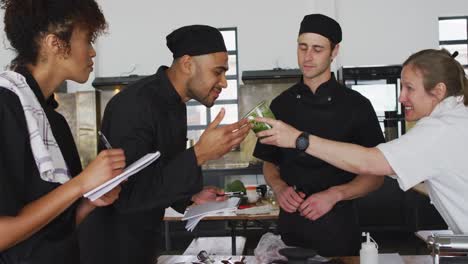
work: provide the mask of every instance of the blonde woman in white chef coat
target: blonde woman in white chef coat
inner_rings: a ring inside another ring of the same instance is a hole
[[[359,174],[371,174],[377,176],[394,175],[401,188],[406,191],[422,181],[426,182],[431,201],[454,233],[459,234],[468,234],[468,208],[465,203],[468,198],[468,159],[466,153],[468,149],[468,82],[464,69],[447,50],[423,50],[412,55],[404,62],[401,77],[401,92],[399,101],[404,105],[406,121],[417,121],[416,125],[404,135],[399,138],[372,148],[328,140],[312,135],[308,138],[309,144],[306,152],[344,170]],[[301,132],[281,121],[260,118],[256,121],[269,123],[274,128],[260,132],[256,135],[265,139],[259,139],[261,143],[293,149]],[[302,208],[305,215],[312,216],[318,213],[314,209]]]

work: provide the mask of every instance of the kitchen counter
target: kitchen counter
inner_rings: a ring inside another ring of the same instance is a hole
[[[251,167],[261,166],[261,162],[257,162],[253,163],[251,160],[252,158],[244,153],[237,151],[233,151],[228,153],[219,159],[215,160],[211,160],[202,166],[202,170],[215,170],[238,169],[245,169]]]
[[[174,255],[163,255],[158,258],[157,264],[189,263],[193,263],[197,261],[196,256],[192,256],[186,255],[188,256]],[[432,257],[427,255],[416,255],[412,256],[401,256],[403,263],[408,264],[432,264],[433,262]],[[359,264],[360,262],[359,257],[340,257],[336,259],[342,260],[341,264]],[[244,261],[248,264],[255,264],[259,263],[254,256],[246,256]],[[221,263],[221,260],[226,260],[230,258],[229,256],[215,256],[215,263]],[[241,256],[235,256],[230,259],[235,260],[239,260]]]
[[[254,161],[250,155],[248,156],[244,153],[238,151],[234,151],[227,154],[221,158],[217,160],[208,161],[207,163],[202,166],[203,173],[205,180],[205,184],[225,187],[224,176],[239,175],[257,175],[262,174],[262,169],[263,163],[259,161]]]

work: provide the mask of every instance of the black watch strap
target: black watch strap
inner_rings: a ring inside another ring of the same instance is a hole
[[[300,151],[304,151],[308,148],[309,144],[309,136],[310,134],[306,132],[302,132],[298,137],[296,140],[296,149]]]

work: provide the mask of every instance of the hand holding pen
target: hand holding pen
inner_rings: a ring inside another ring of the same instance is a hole
[[[103,133],[100,131],[98,131],[98,133],[99,137],[107,150],[111,150],[114,149]],[[127,181],[126,179],[125,181]]]
[[[82,189],[86,192],[90,191],[104,182],[109,180],[114,177],[118,175],[122,172],[126,165],[125,158],[125,152],[121,149],[116,149],[112,147],[103,134],[100,131],[99,134],[100,138],[108,149],[100,152],[97,156],[83,171],[80,175],[84,178],[83,183]],[[95,202],[94,205],[97,206],[104,205],[114,201],[116,192],[118,193],[118,189],[114,192],[112,192],[107,196],[111,195],[112,199],[108,199],[108,201],[101,201],[101,204]],[[116,189],[121,188],[119,187],[115,187]]]
[[[98,131],[99,138],[102,142],[107,150],[101,151],[93,161],[86,167],[84,171],[92,171],[92,173],[88,173],[93,180],[97,180],[101,177],[97,177],[97,175],[104,175],[109,174],[109,167],[110,165],[111,173],[112,177],[108,178],[107,180],[116,176],[122,173],[126,165],[126,160],[124,151],[121,149],[114,149],[101,131]],[[106,206],[112,204],[119,196],[121,189],[120,184],[96,200],[92,201],[86,199],[86,201],[94,206]],[[92,189],[84,188],[88,191]],[[102,184],[101,180],[98,184]]]
[[[225,192],[222,194],[217,194],[217,196],[222,196],[231,197],[245,195],[245,193],[241,191],[236,191],[238,192]]]
[[[215,186],[205,186],[202,191],[194,195],[193,195],[191,200],[196,204],[202,204],[208,202],[219,201],[223,201],[227,199],[227,197],[223,195],[224,191],[222,189]]]

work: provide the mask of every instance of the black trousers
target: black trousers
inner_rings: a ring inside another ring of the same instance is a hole
[[[348,203],[338,204],[329,212],[320,218],[314,221],[305,218],[298,213],[288,213],[282,210],[280,212],[278,224],[278,229],[283,241],[289,246],[308,248],[316,250],[319,255],[328,257],[337,256],[354,256],[359,254],[361,240],[361,236],[359,226],[357,222],[356,213],[352,203]]]
[[[93,211],[83,222],[80,227],[80,242],[81,264],[127,264],[131,263],[142,264],[151,264],[155,263],[158,255],[158,248],[161,235],[161,224],[165,210],[162,209],[137,213],[122,214],[116,213],[111,207],[101,207]]]

